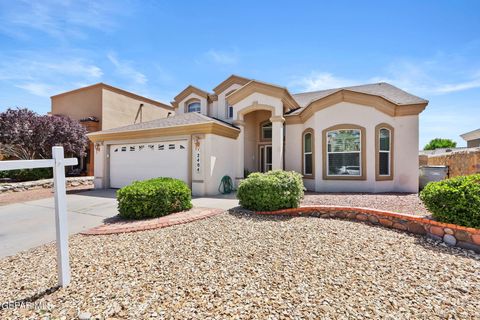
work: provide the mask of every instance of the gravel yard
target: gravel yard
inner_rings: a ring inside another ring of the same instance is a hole
[[[409,214],[423,216],[427,216],[431,214],[424,206],[417,194],[399,193],[324,193],[306,193],[301,205],[332,205],[358,207],[363,207]]]
[[[432,240],[365,224],[346,221],[303,217],[296,218],[231,214],[226,213],[209,219],[163,229],[110,236],[73,236],[70,242],[73,281],[67,289],[61,289],[37,299],[37,303],[50,304],[51,310],[36,313],[31,309],[0,309],[0,318],[17,318],[45,316],[72,318],[83,312],[95,316],[139,319],[152,317],[181,319],[190,318],[256,318],[260,319],[309,318],[362,319],[366,317],[389,319],[419,318],[424,319],[451,318],[469,319],[480,318],[480,256],[458,248],[451,248]],[[54,245],[48,245],[0,261],[0,302],[22,299],[54,286],[56,282]]]

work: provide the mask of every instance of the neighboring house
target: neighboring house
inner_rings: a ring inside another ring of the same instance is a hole
[[[324,192],[418,192],[418,152],[419,114],[427,107],[428,101],[410,94],[386,83],[380,83],[312,92],[292,94],[284,87],[232,75],[209,92],[190,85],[177,95],[172,103],[175,108],[176,116],[92,133],[88,136],[95,144],[95,184],[97,188],[121,187],[137,179],[144,179],[157,176],[169,176],[184,180],[192,189],[193,195],[205,195],[216,194],[222,177],[227,174],[238,183],[244,176],[245,171],[266,171],[274,169],[294,170],[304,175],[304,184],[308,190]]]
[[[480,129],[476,129],[478,130],[471,131],[463,134],[461,136],[467,143],[467,147],[470,148],[476,147],[480,147]]]
[[[62,93],[51,97],[51,115],[64,115],[81,122],[90,133],[101,130],[105,130],[121,126],[143,122],[166,117],[174,112],[173,108],[169,105],[133,93],[102,83],[98,83],[93,85]],[[93,175],[94,169],[93,144],[90,143],[86,153],[86,157],[80,159],[79,167],[82,172],[89,175]]]

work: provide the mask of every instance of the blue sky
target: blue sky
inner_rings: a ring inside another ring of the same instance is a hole
[[[293,92],[297,92],[373,82],[386,81],[429,100],[429,107],[421,114],[420,145],[435,137],[450,138],[465,146],[459,134],[480,128],[480,1],[241,1],[123,1],[16,1],[0,0],[0,111],[9,107],[24,106],[44,114],[50,110],[50,95],[102,81],[167,103],[189,83],[209,91],[232,73],[286,86]]]

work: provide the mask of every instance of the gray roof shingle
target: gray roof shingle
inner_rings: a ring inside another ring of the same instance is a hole
[[[428,101],[419,97],[406,92],[390,84],[383,82],[377,83],[362,85],[332,89],[323,90],[311,92],[292,94],[293,97],[301,107],[301,109],[296,109],[297,112],[301,110],[312,102],[318,100],[338,91],[342,90],[346,90],[363,93],[380,96],[398,105],[407,105],[412,104],[427,103]]]
[[[104,130],[100,132],[95,132],[95,134],[120,132],[127,131],[133,131],[149,129],[164,128],[176,126],[189,125],[199,124],[206,123],[217,123],[229,127],[239,129],[234,126],[230,124],[211,117],[210,117],[194,112],[190,113],[186,113],[164,118],[149,121],[125,126]]]

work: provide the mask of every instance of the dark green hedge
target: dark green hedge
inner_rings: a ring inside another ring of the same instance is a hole
[[[156,178],[148,180],[142,181],[137,181],[128,186],[122,188],[117,191],[117,197],[119,213],[120,216],[129,219],[139,219],[159,217],[175,212],[186,210],[192,208],[191,197],[191,191],[187,185],[181,180],[169,178]]]
[[[238,189],[237,196],[240,201],[240,205],[248,209],[256,211],[271,211],[288,208],[294,208],[299,206],[304,194],[304,189],[302,177],[299,173],[293,171],[289,172],[280,170],[275,170],[265,173],[252,173],[244,180],[240,184]]]
[[[456,224],[469,227],[480,228],[480,174],[457,177],[437,182],[428,183],[426,187],[420,192],[420,198],[436,220],[443,222]]]
[[[27,181],[32,181],[44,179],[48,179],[53,177],[53,172],[51,168],[37,168],[33,169],[24,169],[14,170],[0,171],[0,178],[8,178],[18,182]]]

